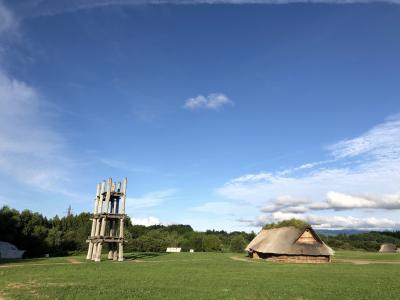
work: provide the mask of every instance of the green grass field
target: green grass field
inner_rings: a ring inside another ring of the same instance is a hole
[[[57,258],[25,260],[17,262],[0,262],[0,299],[134,299],[316,299],[400,299],[400,254],[385,254],[347,251],[337,252],[333,263],[320,265],[296,264],[282,264],[263,261],[253,261],[240,254],[202,253],[152,254],[129,254],[123,263],[104,261],[100,263],[88,262],[81,256]]]

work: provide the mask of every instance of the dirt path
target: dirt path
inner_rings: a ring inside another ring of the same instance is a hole
[[[81,264],[82,262],[74,258],[68,258],[67,260],[72,264]]]
[[[250,263],[255,262],[255,261],[242,257],[234,256],[230,257],[230,259],[237,261],[242,261]]]
[[[44,263],[24,263],[10,264],[0,265],[0,268],[12,268],[17,267],[36,266],[40,266],[59,265],[65,265],[76,264],[80,264],[84,263],[74,258],[68,258],[67,261],[69,262],[62,262]],[[2,300],[1,297],[0,300]]]

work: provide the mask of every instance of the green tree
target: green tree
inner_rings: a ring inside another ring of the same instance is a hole
[[[57,248],[61,246],[62,242],[62,231],[58,230],[60,229],[56,227],[52,227],[48,232],[46,239],[46,241],[50,248],[56,249]]]
[[[244,252],[244,250],[247,244],[246,240],[244,239],[242,235],[237,235],[231,239],[230,246],[230,250],[233,252]]]
[[[208,235],[204,235],[203,240],[203,251],[207,252],[220,251],[221,251],[222,247],[222,244],[220,239],[215,235],[211,234],[206,234]]]

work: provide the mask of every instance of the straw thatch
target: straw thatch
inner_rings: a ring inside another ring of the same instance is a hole
[[[394,253],[398,250],[397,249],[396,245],[388,243],[384,244],[382,244],[380,248],[379,252],[388,253]]]
[[[262,230],[249,244],[246,248],[251,258],[262,258],[275,261],[317,263],[329,262],[334,251],[323,242],[311,227],[299,228],[292,226]]]

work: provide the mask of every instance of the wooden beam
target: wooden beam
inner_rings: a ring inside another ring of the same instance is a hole
[[[121,213],[124,214],[125,214],[125,206],[126,198],[127,182],[127,178],[125,178],[124,181],[123,189],[123,193],[121,201],[122,201],[121,206]],[[120,220],[120,227],[119,234],[119,238],[123,240],[124,238],[124,218],[123,216]],[[124,248],[123,241],[118,245],[118,261],[123,261],[123,246]]]
[[[99,199],[100,199],[100,183],[97,184],[97,189],[94,207],[93,214],[94,214],[97,212]],[[93,247],[93,242],[89,242],[88,251],[86,259],[88,260],[91,259],[92,255]],[[97,222],[94,217],[92,220],[92,224],[90,237],[93,237],[95,234],[96,226],[96,222]]]

